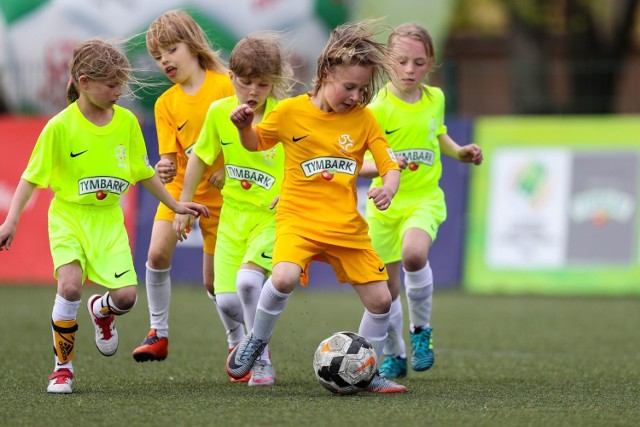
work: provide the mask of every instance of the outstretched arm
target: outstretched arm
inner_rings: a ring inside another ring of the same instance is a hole
[[[11,243],[14,237],[19,219],[34,190],[36,185],[21,178],[16,189],[6,218],[4,222],[0,227],[0,252],[3,248],[10,249]]]
[[[481,148],[475,144],[470,144],[463,146],[461,146],[454,141],[448,134],[442,134],[438,136],[440,148],[442,153],[459,161],[465,163],[472,163],[479,166],[483,160],[483,156]]]

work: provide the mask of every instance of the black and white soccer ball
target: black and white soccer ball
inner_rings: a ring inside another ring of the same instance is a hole
[[[334,334],[321,342],[315,352],[313,364],[315,374],[320,384],[332,393],[343,395],[357,393],[369,385],[377,371],[377,361],[375,351],[367,339],[353,332],[343,331]]]

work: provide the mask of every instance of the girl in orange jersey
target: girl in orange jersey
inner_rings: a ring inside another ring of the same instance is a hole
[[[371,151],[382,179],[382,186],[370,189],[367,195],[380,210],[388,209],[399,183],[399,166],[372,113],[366,107],[386,71],[387,55],[385,45],[374,41],[375,31],[367,27],[369,22],[342,25],[333,30],[319,59],[314,89],[309,93],[281,101],[261,123],[252,126],[254,112],[247,104],[238,106],[231,114],[231,119],[237,127],[242,144],[249,150],[266,150],[282,140],[285,152],[285,174],[276,216],[276,237],[273,255],[273,272],[262,289],[252,330],[227,358],[227,372],[233,377],[240,378],[248,373],[270,339],[275,325],[298,281],[305,285],[309,266],[313,258],[325,261],[332,266],[340,281],[350,283],[362,301],[365,311],[358,333],[368,339],[379,354],[386,338],[391,301],[385,266],[371,245],[367,224],[357,210],[356,180],[366,150]],[[367,391],[382,393],[406,392],[405,387],[376,374]],[[308,204],[313,199],[313,208]]]
[[[213,101],[232,95],[234,91],[226,69],[217,52],[213,51],[201,27],[186,13],[176,10],[165,13],[152,22],[146,34],[147,49],[159,68],[174,85],[159,97],[155,105],[155,121],[158,137],[160,159],[155,168],[170,193],[176,198],[180,196],[188,157],[198,136],[209,106]],[[133,358],[138,362],[164,360],[168,354],[168,318],[171,290],[170,267],[177,240],[172,228],[174,213],[159,204],[154,222],[146,266],[146,286],[150,316],[150,331],[140,346],[133,351]],[[213,290],[213,258],[222,199],[219,190],[212,185],[224,177],[223,162],[222,158],[206,171],[195,193],[194,200],[208,207],[210,212],[210,218],[201,218],[199,223],[204,242],[203,265],[203,283],[210,297],[215,302]],[[243,330],[233,320],[219,313],[226,330]]]

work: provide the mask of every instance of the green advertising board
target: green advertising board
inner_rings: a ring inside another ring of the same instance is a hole
[[[464,275],[464,286],[468,291],[480,293],[590,295],[621,295],[640,294],[640,117],[634,116],[610,117],[517,117],[483,118],[476,122],[474,141],[483,148],[485,161],[481,167],[472,169]]]

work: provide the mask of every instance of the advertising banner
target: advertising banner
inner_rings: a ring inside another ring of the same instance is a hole
[[[483,147],[486,161],[483,167],[475,168],[472,178],[466,264],[464,282],[466,289],[477,292],[537,293],[550,294],[625,294],[640,293],[639,221],[640,167],[640,120],[636,117],[591,117],[587,118],[485,118],[476,122],[475,141]]]

